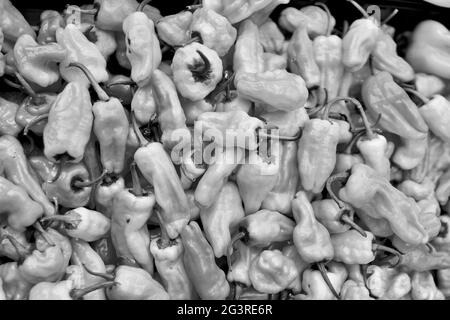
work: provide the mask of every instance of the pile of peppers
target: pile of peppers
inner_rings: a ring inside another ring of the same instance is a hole
[[[379,15],[351,0],[342,3],[350,10],[359,10],[361,17],[354,21],[337,21],[323,2],[297,8],[288,0],[205,0],[196,2],[176,14],[165,16],[147,0],[95,0],[82,6],[68,5],[63,11],[43,10],[39,25],[31,26],[9,0],[0,0],[0,83],[0,142],[0,300],[213,300],[375,300],[443,300],[450,297],[450,31],[436,20],[421,21],[411,33],[405,54],[398,54],[395,29],[387,24],[399,10],[385,9]],[[273,11],[281,6],[281,14],[274,20]]]

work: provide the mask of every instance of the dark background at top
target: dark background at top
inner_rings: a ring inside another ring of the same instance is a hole
[[[397,7],[400,11],[397,16],[390,22],[399,32],[407,30],[412,30],[417,23],[423,20],[430,19],[438,20],[450,29],[450,9],[441,8],[427,3],[422,0],[374,0],[370,1],[364,0],[357,0],[358,3],[365,5],[376,4],[388,12]],[[93,0],[61,0],[57,1],[41,0],[36,1],[16,0],[11,1],[25,16],[31,22],[39,23],[39,15],[42,10],[49,9],[54,9],[60,11],[64,9],[67,3],[77,5],[93,3]],[[321,0],[326,3],[339,24],[341,24],[344,20],[353,21],[361,16],[357,10],[349,3],[345,0]],[[153,0],[150,4],[158,8],[163,15],[173,14],[184,9],[186,5],[192,4],[193,0]],[[317,2],[307,0],[292,0],[288,6],[300,7]],[[274,12],[273,16],[275,19],[278,14],[286,5],[282,5]]]

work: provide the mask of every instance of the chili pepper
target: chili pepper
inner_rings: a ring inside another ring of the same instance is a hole
[[[18,104],[9,101],[0,97],[0,135],[6,135],[17,136],[22,129],[22,125],[16,122],[16,114],[19,108]]]
[[[23,16],[17,8],[13,6],[9,0],[2,0],[0,3],[0,10],[1,14],[0,19],[0,26],[6,39],[10,41],[15,42],[20,36],[24,34],[28,34],[34,38],[36,37],[35,33]]]
[[[283,214],[290,214],[291,210],[291,202],[294,198],[296,193],[299,179],[297,161],[297,142],[283,142],[281,148],[281,158],[279,162],[279,169],[276,184],[266,196],[262,203],[262,208],[273,211],[277,211]]]
[[[194,12],[192,20],[189,28],[190,34],[199,36],[203,44],[209,48],[217,52],[217,54],[221,57],[226,55],[236,40],[237,31],[225,17],[208,8],[200,8]]]
[[[98,49],[105,59],[108,60],[111,55],[116,51],[117,45],[115,38],[114,32],[106,30],[103,30],[95,26],[93,28],[92,25],[88,24],[89,31],[87,32],[86,36],[91,42],[95,44]]]
[[[46,195],[49,199],[56,199],[59,204],[67,208],[75,208],[85,206],[89,200],[92,187],[90,188],[89,173],[83,164],[65,164],[58,170],[55,165],[43,156],[36,156],[34,157],[30,157],[30,164],[38,173],[44,182],[42,187]],[[55,168],[60,173],[55,182],[49,183],[48,180],[51,176],[55,176],[54,172]],[[88,183],[88,187],[84,185]]]
[[[435,283],[433,279],[433,275],[429,272],[414,272],[411,278],[411,295],[414,300],[445,300],[444,294],[437,288]]]
[[[222,63],[218,55],[214,50],[210,49],[204,45],[197,43],[192,43],[181,48],[176,51],[172,62],[173,78],[178,91],[182,96],[193,101],[201,100],[214,90],[216,86],[222,79],[223,68]]]
[[[278,110],[291,111],[304,106],[308,98],[307,89],[304,80],[300,76],[290,73],[285,70],[276,70],[274,71],[268,71],[261,73],[238,73],[235,78],[234,82],[238,92],[243,97],[254,102],[266,104]]]
[[[131,77],[134,82],[141,86],[147,83],[152,76],[153,71],[158,67],[161,62],[161,53],[159,41],[156,35],[153,22],[142,12],[134,12],[125,19],[123,23],[123,30],[126,36],[126,41],[127,49],[126,54],[131,64]]]
[[[328,29],[333,29],[336,23],[335,19],[331,15],[329,18],[327,14],[320,6],[306,6],[300,9],[300,10],[292,7],[288,7],[281,12],[279,19],[279,25],[284,29],[290,32],[295,32],[298,26],[306,23],[308,30],[308,34],[311,38],[315,38],[317,36],[326,34]]]
[[[56,43],[52,43],[41,45],[38,44],[32,36],[28,34],[24,34],[17,39],[14,48],[14,56],[19,72],[27,79],[43,87],[47,87],[53,84],[59,80],[60,76],[58,68],[58,64],[65,60],[68,53],[64,47]]]
[[[439,290],[443,293],[446,298],[449,296],[449,281],[450,269],[441,269],[437,271],[437,283]]]
[[[296,267],[298,272],[298,276],[296,280],[295,279],[293,283],[291,283],[290,288],[294,295],[302,291],[302,276],[304,271],[310,267],[310,264],[304,261],[300,256],[295,246],[296,245],[287,245],[289,246],[285,246],[282,250],[283,255],[284,255],[294,261]]]
[[[333,173],[339,173],[344,172],[351,169],[355,164],[360,163],[365,163],[361,155],[352,153],[352,150],[359,138],[365,132],[362,132],[353,136],[351,140],[344,149],[343,152],[336,154],[336,163]]]
[[[213,10],[227,18],[231,24],[235,24],[242,21],[250,16],[254,13],[270,5],[274,0],[251,1],[247,0],[235,0],[231,1],[227,0],[205,0],[202,4],[204,8]]]
[[[60,73],[62,78],[68,82],[76,81],[81,83],[82,85],[87,86],[89,81],[80,70],[75,69],[69,65],[75,62],[83,64],[93,74],[96,81],[99,82],[103,82],[107,81],[108,77],[106,70],[106,61],[105,59],[95,44],[89,41],[78,28],[78,27],[72,24],[68,24],[64,29],[61,28],[57,30],[56,35],[57,42],[67,51],[65,58],[60,64]]]
[[[374,50],[377,44],[378,39],[381,32],[378,22],[374,18],[369,16],[356,2],[348,0],[363,14],[364,17],[356,20],[351,24],[349,29],[343,38],[342,46],[343,54],[342,61],[346,68],[353,72],[360,70],[365,65],[368,60],[370,55]]]
[[[341,291],[340,295],[342,300],[374,300],[374,298],[370,297],[370,293],[366,286],[364,284],[355,282],[354,280],[349,280],[345,281],[341,289]]]
[[[413,68],[402,58],[397,54],[397,45],[392,37],[384,31],[380,31],[376,42],[375,47],[372,52],[372,61],[373,67],[379,70],[388,72],[401,81],[406,82],[414,80],[415,76]]]
[[[87,209],[83,207],[80,207],[75,209],[68,211],[63,215],[57,215],[40,220],[43,221],[61,221],[67,234],[71,237],[90,242],[98,240],[106,235],[109,231],[111,226],[111,222],[109,219],[99,212]]]
[[[227,254],[227,248],[229,247],[231,240],[231,232],[245,215],[241,202],[239,191],[235,184],[231,182],[227,182],[222,188],[213,204],[207,208],[201,208],[200,213],[203,228],[206,236],[213,249],[216,258],[219,258]]]
[[[304,24],[300,24],[296,29],[289,43],[288,50],[289,69],[294,73],[301,76],[304,80],[308,89],[315,89],[320,85],[321,79],[320,71],[315,59],[314,49],[312,40],[308,36],[306,23]]]
[[[238,165],[241,161],[244,155],[243,149],[239,148],[216,148],[214,158],[210,163],[206,171],[200,180],[195,190],[195,199],[200,207],[208,208],[213,204],[218,194],[227,181],[232,172],[236,169]]]
[[[395,164],[404,170],[410,170],[418,166],[425,157],[428,144],[428,135],[426,135],[419,139],[407,139],[401,138],[401,145],[397,148],[392,160]]]
[[[100,212],[102,212],[106,217],[110,218],[112,214],[113,204],[113,200],[116,194],[125,188],[125,184],[123,178],[119,176],[109,176],[109,178],[106,178],[102,183],[97,186],[95,193],[95,198],[96,206]]]
[[[131,109],[136,118],[139,125],[143,125],[148,123],[156,117],[156,104],[155,99],[153,94],[153,90],[151,85],[147,84],[146,86],[142,86],[137,89],[134,94],[131,103]]]
[[[450,63],[449,65],[446,58],[448,54],[447,50],[450,39],[449,30],[442,24],[434,20],[424,20],[417,25],[414,30],[411,37],[410,44],[406,52],[406,60],[409,62],[416,72],[423,72],[438,76],[445,79],[450,79]]]
[[[403,272],[399,273],[396,269],[386,268],[381,268],[374,265],[368,266],[367,273],[371,275],[368,278],[366,283],[367,287],[370,291],[371,295],[377,298],[385,300],[397,300],[406,295],[411,289],[411,281],[409,275]]]
[[[37,42],[41,44],[56,42],[56,29],[65,27],[65,22],[63,18],[59,12],[54,10],[46,10],[41,13],[40,18],[40,23],[41,21],[39,32],[37,38]]]
[[[172,47],[181,46],[188,42],[190,38],[189,28],[192,22],[193,16],[192,12],[188,11],[182,11],[176,14],[165,16],[158,21],[156,25],[157,32],[160,39]]]
[[[172,163],[162,144],[157,142],[149,143],[144,143],[145,140],[140,133],[136,131],[139,137],[141,146],[134,155],[134,159],[142,174],[148,182],[153,185],[157,204],[161,207],[161,214],[164,226],[170,238],[175,239],[188,222],[190,217],[189,206],[186,195],[182,187],[180,180]]]
[[[2,197],[0,200],[2,205],[1,213],[7,215],[8,224],[15,230],[22,232],[28,227],[34,224],[44,213],[41,205],[30,198],[25,189],[17,185],[2,177],[0,177],[0,186]]]
[[[114,286],[106,289],[106,293],[109,300],[169,300],[169,294],[164,289],[162,285],[152,277],[149,273],[142,269],[125,265],[121,265],[115,269],[114,274],[115,272],[114,280],[117,284]]]
[[[259,33],[260,41],[263,47],[265,52],[280,54],[283,52],[284,44],[286,40],[285,37],[276,24],[273,20],[269,19],[268,21],[263,24],[259,27]]]
[[[66,85],[64,90],[58,95],[49,113],[48,123],[45,128],[44,133],[44,153],[49,160],[62,162],[67,161],[78,163],[83,158],[84,150],[89,139],[92,127],[93,115],[91,110],[92,106],[87,88],[79,82],[71,82]]]
[[[183,253],[184,249],[181,241],[179,238],[172,240],[165,245],[161,237],[160,238],[152,239],[150,246],[151,253],[154,256],[156,268],[169,295],[172,300],[190,300],[196,298],[197,295],[187,274],[183,262]]]
[[[185,142],[190,141],[190,133],[186,126],[186,120],[180,103],[175,85],[169,77],[160,70],[154,70],[151,82],[153,93],[158,111],[158,122],[163,133],[161,139],[162,142],[167,149],[171,150],[176,145],[184,144]]]
[[[214,299],[223,300],[229,295],[230,287],[223,271],[215,264],[213,251],[207,241],[204,237],[200,228],[196,222],[192,220],[181,232],[181,239],[184,249],[183,260],[186,271],[197,293],[202,300]]]
[[[440,78],[436,76],[423,73],[415,73],[415,79],[414,84],[418,92],[428,98],[430,98],[435,95],[439,95],[444,90],[445,86],[444,81]]]
[[[2,280],[2,287],[5,293],[7,300],[24,300],[28,299],[29,291],[33,285],[26,280],[24,278],[18,267],[17,262],[8,262],[0,265],[0,277]]]
[[[428,236],[419,222],[418,217],[420,209],[413,199],[406,196],[391,185],[387,179],[379,175],[371,168],[363,164],[355,164],[352,169],[352,173],[345,187],[339,191],[339,196],[341,200],[350,204],[364,213],[376,219],[384,218],[388,220],[390,226],[396,235],[403,240],[412,244],[419,244],[428,242]]]
[[[258,28],[254,23],[249,20],[245,20],[240,24],[237,39],[235,45],[233,60],[233,69],[236,75],[239,73],[256,73],[264,71],[263,51],[264,51],[260,41],[260,36]]]
[[[442,251],[430,251],[426,246],[422,245],[414,248],[402,255],[399,266],[402,266],[408,270],[421,272],[439,269],[445,269],[450,267],[450,253]]]
[[[42,206],[45,215],[49,216],[54,214],[54,208],[45,195],[38,182],[33,176],[29,167],[21,143],[15,138],[8,135],[4,135],[0,137],[0,162],[2,171],[5,177],[13,183],[25,189],[28,194],[31,198]]]
[[[323,199],[321,200],[312,202],[311,204],[316,218],[331,234],[338,233],[342,233],[348,231],[352,226],[357,227],[360,233],[365,233],[361,229],[356,226],[352,219],[354,212],[351,208],[345,207],[345,206],[341,208],[339,204],[335,200],[331,199]]]
[[[126,38],[125,34],[121,31],[115,33],[115,38],[117,45],[115,56],[120,66],[126,69],[131,70],[131,65],[130,61],[127,56],[127,47]]]
[[[435,199],[425,199],[417,202],[421,210],[419,217],[419,221],[428,234],[430,240],[434,238],[440,233],[441,226],[441,222],[439,218],[440,213],[440,209],[439,204]]]
[[[236,248],[235,253],[231,258],[232,263],[230,264],[227,276],[227,280],[232,283],[236,283],[245,285],[250,288],[251,284],[249,273],[250,266],[253,260],[258,256],[261,251],[261,248],[257,248],[244,244],[241,240],[236,243],[237,250]]]
[[[293,260],[285,256],[278,250],[263,250],[252,262],[249,271],[249,276],[252,284],[255,289],[260,292],[274,294],[286,289],[298,276],[298,271]]]
[[[419,106],[419,111],[425,122],[428,126],[431,132],[446,142],[450,142],[450,131],[445,124],[447,120],[450,120],[450,112],[446,109],[450,108],[450,103],[447,99],[440,95],[434,95],[431,100],[427,98],[416,92],[414,93],[420,95],[424,103],[420,108]]]
[[[328,270],[324,270],[328,284],[324,279],[324,273],[310,268],[303,272],[302,287],[306,294],[302,294],[298,295],[298,299],[303,300],[331,300],[340,299],[339,294],[348,274],[343,264],[332,261],[327,266]],[[335,288],[333,293],[330,287]]]
[[[92,109],[94,115],[93,130],[98,140],[100,147],[101,162],[104,169],[111,173],[120,174],[124,167],[126,143],[128,135],[129,127],[127,116],[122,105],[118,99],[109,97],[100,87],[89,70],[79,63],[74,63],[70,65],[80,68],[89,80],[101,101],[94,102]]]
[[[111,231],[112,241],[116,250],[116,254],[119,258],[122,257],[134,260],[149,273],[153,274],[154,269],[153,262],[153,258],[150,251],[150,239],[146,223],[152,213],[155,202],[155,195],[141,190],[137,178],[137,174],[133,166],[132,172],[133,178],[133,190],[124,189],[116,194],[113,200],[111,223]]]
[[[427,177],[420,183],[413,180],[408,179],[403,181],[398,185],[397,184],[397,189],[403,192],[404,194],[413,198],[417,201],[428,199],[433,196],[434,191],[436,186],[431,179]]]

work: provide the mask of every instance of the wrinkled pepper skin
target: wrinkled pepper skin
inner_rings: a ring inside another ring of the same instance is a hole
[[[63,221],[65,231],[68,236],[88,242],[92,242],[100,239],[106,237],[110,230],[111,226],[111,220],[105,217],[102,213],[82,207],[81,207],[68,211],[61,217],[67,219]]]
[[[341,216],[343,212],[336,201],[332,199],[321,199],[323,200],[313,201],[311,204],[316,218],[320,223],[326,227],[330,234],[341,233],[348,231],[350,228],[350,226],[340,221]]]
[[[414,272],[411,278],[411,297],[415,300],[445,300],[444,294],[437,288],[431,272]]]
[[[320,193],[323,189],[328,178],[334,169],[336,162],[336,151],[339,139],[339,126],[336,122],[319,119],[313,119],[306,122],[298,146],[297,158],[300,177],[300,182],[303,188],[307,191],[311,191],[315,193]]]
[[[167,44],[171,46],[180,46],[186,43],[190,39],[190,35],[189,28],[192,22],[193,16],[192,12],[188,11],[183,11],[173,15],[169,15],[162,18],[156,23],[156,28],[159,38]]]
[[[227,249],[231,241],[231,232],[245,215],[241,202],[239,191],[235,184],[232,182],[227,182],[222,188],[215,201],[210,207],[200,209],[200,216],[205,235],[212,247],[216,258],[219,258],[227,254]]]
[[[358,149],[364,160],[365,164],[375,170],[378,174],[387,179],[390,180],[390,168],[391,166],[389,158],[386,156],[388,147],[388,143],[386,138],[383,135],[375,134],[371,137],[365,136],[358,140],[356,144]]]
[[[4,35],[5,39],[14,42],[23,34],[28,34],[34,38],[36,37],[35,33],[29,24],[25,19],[18,9],[14,7],[10,0],[2,0],[0,3],[0,27]]]
[[[89,81],[79,68],[69,67],[69,63],[76,62],[83,64],[91,72],[98,83],[104,82],[108,80],[108,74],[106,70],[106,61],[105,59],[95,44],[89,41],[79,28],[73,24],[69,24],[64,28],[57,29],[56,36],[57,41],[67,52],[65,59],[59,64],[59,70],[62,78],[68,82],[77,81],[81,83],[86,87],[89,86]]]
[[[126,54],[131,64],[131,79],[140,86],[146,84],[151,77],[153,72],[160,64],[162,56],[159,41],[156,35],[153,21],[148,18],[144,12],[135,12],[126,17],[123,23],[123,31],[126,36],[126,43],[127,49]]]
[[[344,201],[361,210],[373,218],[377,219],[384,218],[388,220],[391,227],[395,234],[403,240],[412,244],[422,244],[428,242],[428,236],[426,232],[419,222],[419,217],[420,209],[414,200],[406,196],[401,192],[393,187],[388,180],[376,174],[374,170],[363,164],[356,164],[352,169],[352,173],[345,187],[339,191],[339,197]]]
[[[424,105],[419,108],[420,113],[432,133],[444,141],[450,144],[450,130],[447,125],[450,120],[450,101],[441,95],[434,95],[430,101]]]
[[[299,26],[306,23],[309,36],[313,39],[321,35],[325,35],[327,32],[327,24],[329,20],[330,27],[332,30],[337,22],[333,16],[328,17],[327,13],[321,8],[317,6],[313,5],[309,5],[302,8],[300,10],[293,7],[289,7],[283,10],[280,15],[279,20],[279,25],[284,29],[288,31],[293,33]]]
[[[209,9],[213,10],[218,13],[225,17],[233,24],[240,22],[249,17],[254,13],[261,10],[270,5],[273,0],[260,0],[256,1],[252,0],[207,0],[203,2],[203,7]]]
[[[193,284],[196,291],[202,300],[224,300],[228,295],[230,291],[230,287],[227,281],[224,273],[215,263],[213,251],[206,239],[205,239],[199,226],[195,221],[193,221],[183,229],[181,233],[181,238],[184,249],[183,260],[186,271]]]
[[[357,230],[349,230],[343,233],[335,234],[331,234],[331,240],[334,250],[334,256],[333,260],[347,264],[368,264],[376,258],[372,248],[374,237],[372,233],[366,231],[367,237],[363,237]]]
[[[19,72],[28,80],[44,88],[49,86],[58,81],[60,77],[58,63],[61,63],[66,58],[67,52],[60,44],[54,43],[39,45],[32,36],[25,34],[20,37],[17,40],[14,47],[14,56]]]
[[[46,10],[41,13],[40,18],[41,23],[39,31],[37,38],[37,42],[41,44],[56,42],[56,33],[57,29],[65,27],[65,22],[63,18],[59,12],[54,10]]]
[[[29,111],[35,107],[32,97],[27,97],[21,102],[19,107],[15,115],[15,120],[18,125],[25,127],[36,118],[36,115],[31,114]],[[44,114],[48,112],[57,96],[53,94],[46,94],[44,95],[46,102],[43,104],[38,106],[39,109],[38,114]],[[44,130],[47,123],[47,119],[43,119],[30,127],[29,126],[29,130],[38,135],[42,136]]]
[[[374,300],[374,298],[370,297],[370,295],[369,291],[365,285],[361,283],[358,283],[353,280],[348,280],[343,284],[340,295],[342,300]]]
[[[234,254],[233,254],[231,267],[228,271],[227,277],[227,281],[236,283],[243,284],[248,287],[252,286],[249,273],[250,266],[253,260],[258,256],[261,251],[260,248],[248,246],[241,241],[238,241],[236,245],[236,249]]]
[[[113,201],[113,211],[111,219],[111,231],[112,241],[116,250],[117,257],[127,258],[135,261],[145,270],[152,275],[154,270],[153,262],[153,258],[150,251],[150,238],[146,223],[153,212],[153,208],[155,204],[155,196],[151,194],[140,196],[136,196],[129,190],[125,189],[116,194]]]
[[[148,85],[139,87],[138,88],[132,97],[131,104],[131,109],[133,112],[137,122],[140,125],[144,125],[149,123],[156,115],[157,108],[155,98],[154,98],[152,86],[149,83]]]
[[[16,115],[19,109],[19,105],[13,102],[7,100],[0,97],[0,135],[8,135],[17,137],[21,130],[22,132],[23,125],[16,120]]]
[[[26,230],[26,228],[34,224],[43,214],[43,210],[41,205],[31,199],[23,188],[14,184],[8,180],[0,176],[0,191],[2,195],[0,199],[0,214],[7,216],[8,225],[17,231],[22,232]]]
[[[93,125],[93,130],[98,140],[100,147],[101,162],[104,169],[108,171],[109,173],[120,174],[124,167],[126,145],[129,129],[129,123],[123,106],[117,98],[111,98],[107,101],[99,101],[94,103],[92,111],[94,116]]]
[[[85,148],[89,140],[91,132],[93,120],[92,107],[90,96],[87,88],[83,86],[80,82],[69,82],[64,89],[58,96],[50,109],[48,121],[43,133],[44,145],[44,153],[47,158],[54,162],[58,162],[66,154],[69,158],[69,162],[79,163],[83,157]]]
[[[269,20],[260,26],[259,29],[260,41],[263,47],[265,52],[278,54],[282,54],[286,40],[284,35],[278,27],[278,26],[273,20],[269,19]]]
[[[250,266],[249,273],[250,279],[253,286],[257,291],[265,293],[274,294],[286,289],[298,276],[298,271],[293,260],[283,255],[281,251],[277,250],[263,250],[252,262]]]
[[[288,215],[291,211],[291,202],[294,198],[296,193],[299,179],[297,160],[297,142],[283,142],[281,145],[281,157],[279,166],[279,170],[276,183],[272,189],[266,196],[262,203],[261,208],[282,213]]]
[[[419,165],[422,161],[426,155],[426,151],[428,147],[428,134],[425,134],[425,136],[421,138],[417,139],[410,139],[400,138],[401,142],[395,151],[392,161],[399,167],[404,170],[409,170],[413,169]]]
[[[155,261],[156,268],[169,295],[171,300],[191,300],[196,299],[197,295],[192,284],[187,275],[183,262],[183,255],[184,249],[181,240],[178,238],[172,241],[168,247],[161,247],[159,238],[151,240],[150,249]]]
[[[185,193],[182,187],[181,182],[169,156],[164,149],[162,144],[154,142],[149,144],[145,147],[139,149],[134,155],[134,159],[142,174],[148,182],[153,185],[157,204],[161,207],[161,217],[168,234],[171,239],[176,238],[190,220],[190,207]]]
[[[17,262],[8,262],[0,265],[0,277],[2,280],[2,286],[7,300],[24,300],[28,299],[29,292],[33,285],[26,280],[23,276],[18,267]]]
[[[435,270],[445,269],[450,268],[450,253],[443,251],[438,251],[430,252],[426,246],[418,246],[409,251],[402,255],[400,262],[400,266],[404,267],[408,270],[421,272]]]
[[[28,242],[27,236],[25,232],[19,232],[12,228],[6,220],[0,224],[0,237],[5,239],[0,243],[0,256],[5,257],[12,259],[14,261],[18,261],[20,258],[20,254],[15,248],[11,241],[5,237],[10,236],[14,238],[23,248],[27,250],[31,250],[32,244]]]
[[[53,215],[55,211],[54,207],[47,198],[37,180],[32,173],[25,155],[22,146],[18,140],[11,136],[5,135],[0,137],[0,172],[10,181],[26,190],[30,197],[35,201],[41,205],[44,210],[45,215],[48,216]]]
[[[361,94],[369,116],[372,120],[377,118],[382,113],[379,125],[382,129],[408,139],[418,139],[422,138],[426,135],[428,128],[417,107],[404,90],[399,85],[395,83],[392,76],[387,72],[380,72],[375,75],[369,77],[363,84]]]

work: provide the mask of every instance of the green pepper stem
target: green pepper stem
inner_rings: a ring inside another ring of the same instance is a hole
[[[82,64],[77,62],[73,62],[68,65],[68,67],[75,67],[81,70],[85,75],[88,79],[95,91],[99,99],[104,101],[108,101],[110,98],[105,91],[101,88],[99,84],[95,79],[95,78],[88,68]]]
[[[367,233],[358,225],[346,214],[343,214],[340,219],[342,222],[348,225],[359,233],[365,238],[367,238]]]
[[[139,12],[143,12],[144,9],[146,5],[150,3],[153,0],[143,0],[139,5],[137,8],[138,13]]]
[[[73,182],[73,186],[77,187],[78,188],[84,188],[93,186],[101,182],[108,173],[108,172],[105,168],[101,175],[93,180],[83,181],[81,181],[77,180]]]
[[[314,5],[319,7],[323,9],[326,12],[327,16],[327,21],[326,34],[325,34],[327,37],[331,35],[331,20],[332,16],[329,9],[327,5],[321,2],[316,2]]]
[[[347,101],[358,100],[348,97],[336,97],[327,103],[324,108],[326,108],[325,109],[321,117],[322,120],[329,120],[329,115],[331,108],[338,102],[343,101]]]
[[[48,118],[49,117],[49,113],[45,113],[47,114],[42,114],[33,118],[25,127],[24,126],[23,133],[26,137],[27,136],[30,129],[32,127],[41,121]]]
[[[410,88],[404,87],[403,89],[404,91],[412,94],[421,100],[424,105],[430,102],[430,99],[429,99],[425,96],[416,90]]]
[[[133,129],[138,139],[139,143],[141,147],[144,147],[149,144],[149,143],[143,135],[140,130],[135,117],[134,112],[132,109],[131,113],[132,123]]]
[[[232,256],[234,250],[234,246],[236,242],[247,237],[248,235],[248,233],[244,231],[241,231],[239,232],[233,236],[228,247],[227,252],[227,261],[229,272],[233,271],[232,270],[231,256]]]
[[[141,197],[143,194],[142,188],[140,182],[140,181],[136,168],[137,165],[134,161],[131,165],[131,170],[132,184],[132,188],[133,194],[137,197]]]
[[[58,180],[62,172],[63,167],[67,161],[68,160],[68,156],[64,155],[65,156],[62,156],[60,160],[57,164],[57,172],[54,177],[47,181],[47,183],[53,183]]]
[[[370,17],[367,12],[363,9],[361,5],[358,4],[358,3],[353,0],[346,0],[349,2],[362,14],[364,18],[370,18]]]
[[[371,127],[371,125],[363,108],[360,102],[357,100],[353,98],[350,98],[349,101],[353,103],[358,110],[360,114],[363,121],[364,126],[366,130],[366,135],[369,140],[372,140],[376,138],[376,136]]]
[[[72,289],[70,293],[70,295],[74,300],[78,300],[82,298],[85,295],[94,291],[101,289],[109,288],[116,285],[118,283],[114,281],[106,281],[108,282],[103,282],[94,284],[86,288],[80,289]]]
[[[331,197],[338,205],[340,209],[348,208],[348,205],[344,202],[336,195],[332,189],[332,184],[337,181],[347,181],[350,176],[350,172],[341,172],[343,173],[338,173],[329,177],[326,183],[326,188],[328,192]]]
[[[111,274],[96,272],[89,268],[86,264],[82,263],[83,268],[90,274],[95,276],[100,277],[108,281],[113,281],[115,278],[115,276]]]
[[[44,97],[40,96],[34,91],[30,85],[25,79],[19,72],[16,72],[14,73],[17,79],[20,83],[24,89],[24,90],[28,95],[32,97],[32,103],[36,105],[42,105],[46,100]]]
[[[402,254],[398,251],[392,248],[382,245],[374,243],[372,246],[372,250],[375,251],[384,251],[392,254],[395,255],[398,259],[397,266],[402,260]]]
[[[72,213],[70,213],[62,215],[56,215],[48,217],[45,217],[40,220],[41,223],[51,221],[58,221],[63,222],[66,227],[72,229],[76,229],[81,222],[82,220],[80,215],[72,211]]]
[[[388,23],[392,18],[396,16],[399,11],[397,8],[395,9],[394,9],[392,13],[381,22],[381,25],[384,25]]]
[[[334,296],[339,300],[341,299],[339,295],[336,291],[331,282],[328,276],[323,262],[318,262],[317,265],[320,272],[325,282]]]

